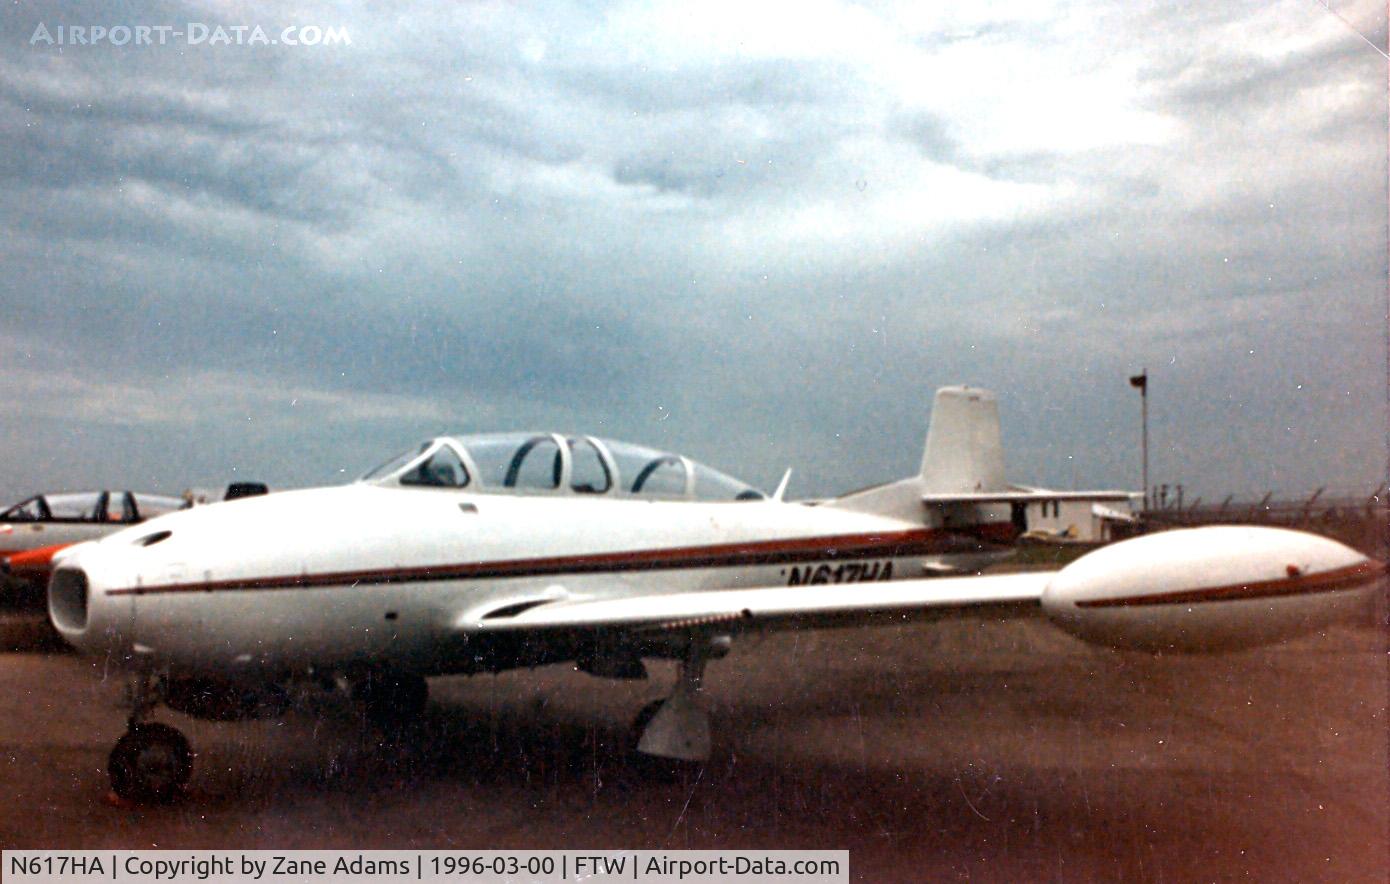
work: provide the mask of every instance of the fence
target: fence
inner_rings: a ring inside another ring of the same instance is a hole
[[[1333,537],[1364,552],[1384,559],[1390,547],[1390,486],[1382,486],[1367,494],[1357,494],[1345,491],[1330,493],[1324,487],[1305,497],[1277,499],[1272,491],[1257,499],[1228,496],[1218,504],[1205,503],[1199,498],[1187,506],[1176,503],[1143,511],[1143,521],[1150,530],[1213,524],[1266,524],[1309,531]]]

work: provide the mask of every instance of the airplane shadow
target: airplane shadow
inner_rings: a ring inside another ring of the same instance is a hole
[[[56,632],[49,621],[45,610],[25,606],[5,605],[0,607],[0,653],[12,652],[25,653],[71,653],[72,649]]]
[[[761,724],[723,713],[716,718],[716,753],[706,764],[666,767],[631,753],[627,726],[598,715],[588,717],[535,704],[496,706],[436,703],[418,726],[395,736],[365,730],[352,737],[353,720],[319,721],[314,752],[299,735],[285,738],[300,749],[285,763],[265,741],[249,741],[244,759],[220,749],[204,760],[219,770],[203,777],[190,799],[199,814],[263,803],[274,810],[306,799],[334,806],[367,802],[393,824],[380,846],[402,846],[401,818],[445,805],[490,808],[489,813],[535,814],[523,830],[530,843],[554,847],[612,844],[699,848],[812,847],[849,848],[860,866],[908,870],[918,863],[974,877],[1000,868],[980,865],[990,856],[1027,875],[1058,876],[1058,863],[1078,863],[1126,879],[1301,869],[1309,853],[1369,844],[1383,819],[1324,829],[1309,834],[1306,814],[1287,797],[1332,790],[1277,769],[1218,770],[1181,766],[1156,771],[1140,765],[1061,764],[1036,757],[965,757],[951,752],[897,754],[902,746],[876,745],[868,762],[797,755],[795,726],[778,728],[777,740],[753,739]],[[466,843],[481,830],[454,826],[446,843]],[[786,720],[800,714],[780,708],[771,713]],[[944,739],[929,729],[914,739]],[[1302,831],[1302,843],[1286,832]]]

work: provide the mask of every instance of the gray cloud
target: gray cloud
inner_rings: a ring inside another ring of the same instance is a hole
[[[1384,468],[1385,92],[1382,59],[1318,8],[1253,3],[1183,12],[1106,4],[1018,21],[964,11],[920,27],[886,12],[835,9],[726,38],[727,17],[692,22],[656,7],[527,11],[424,5],[404,13],[269,9],[263,21],[348,26],[351,47],[66,47],[61,53],[27,45],[36,15],[8,8],[0,18],[0,309],[7,318],[0,382],[13,406],[0,490],[137,478],[167,489],[251,472],[278,483],[334,481],[426,433],[523,425],[584,429],[675,447],[769,485],[794,462],[797,493],[825,494],[914,468],[933,387],[967,381],[999,389],[1017,479],[1121,486],[1136,481],[1135,398],[1123,378],[1146,364],[1154,374],[1158,476],[1216,493],[1376,482]],[[201,6],[119,11],[96,5],[64,9],[64,22],[213,20]]]

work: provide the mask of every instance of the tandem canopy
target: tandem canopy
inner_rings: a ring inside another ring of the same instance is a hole
[[[504,433],[438,437],[408,450],[363,476],[360,481],[390,486],[464,489],[484,493],[543,493],[606,495],[711,501],[762,500],[767,496],[753,487],[688,458],[629,443],[588,436],[568,436],[552,433]]]
[[[186,504],[182,499],[125,491],[90,491],[78,492],[47,493],[34,496],[0,513],[0,522],[133,523],[184,508]]]

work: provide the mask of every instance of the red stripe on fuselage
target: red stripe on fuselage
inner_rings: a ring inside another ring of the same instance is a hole
[[[1315,574],[1255,582],[1147,595],[1077,601],[1078,608],[1124,607],[1219,602],[1333,592],[1353,589],[1368,585],[1386,574],[1386,564],[1375,560],[1368,560],[1358,564]]]
[[[112,589],[106,595],[135,595],[195,591],[233,591],[306,588],[551,575],[790,564],[816,561],[976,552],[983,537],[997,536],[990,526],[981,525],[965,530],[924,529],[686,547],[620,551],[607,553],[398,568],[263,577]]]

